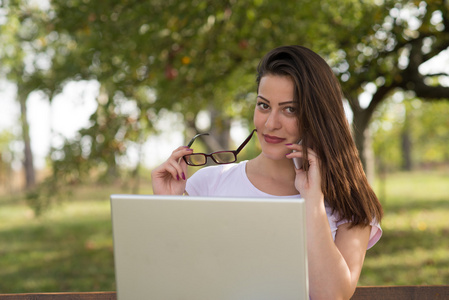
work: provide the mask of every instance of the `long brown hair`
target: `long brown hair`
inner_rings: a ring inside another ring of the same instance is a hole
[[[328,64],[317,54],[309,49],[302,46],[283,46],[272,50],[264,56],[258,67],[257,85],[259,86],[262,77],[269,74],[283,76],[289,76],[295,83],[294,100],[298,105],[298,124],[302,137],[303,150],[311,148],[316,152],[320,159],[320,168],[322,180],[322,189],[325,199],[334,212],[338,213],[341,219],[349,219],[353,225],[369,225],[373,218],[380,222],[383,214],[381,205],[367,180],[344,112],[342,91],[339,83]],[[304,151],[304,167],[307,172],[308,152]]]

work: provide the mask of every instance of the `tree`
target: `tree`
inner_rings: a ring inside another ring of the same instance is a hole
[[[418,97],[437,99],[446,98],[448,88],[436,82],[432,85],[427,84],[429,79],[441,74],[421,74],[418,67],[448,47],[448,32],[447,1],[358,1],[352,0],[330,1],[309,1],[299,4],[295,1],[218,1],[197,0],[194,5],[184,1],[158,1],[111,0],[105,3],[96,1],[71,1],[55,0],[40,25],[45,31],[46,47],[53,51],[49,70],[41,78],[51,96],[66,80],[95,79],[101,84],[102,93],[98,100],[98,109],[91,119],[91,127],[81,131],[76,141],[66,141],[70,147],[54,149],[59,165],[77,153],[77,159],[87,166],[95,168],[100,161],[106,175],[116,173],[118,159],[124,152],[129,142],[139,143],[155,130],[153,125],[162,110],[169,110],[183,115],[185,125],[194,128],[199,111],[209,111],[212,118],[212,127],[220,129],[213,135],[225,137],[217,140],[223,144],[228,140],[229,120],[241,116],[249,120],[252,113],[255,87],[255,68],[262,55],[274,47],[283,44],[301,44],[311,48],[325,57],[341,81],[348,102],[353,112],[354,138],[361,154],[364,150],[364,136],[372,115],[382,101],[396,89],[413,90]],[[124,102],[135,104],[135,111],[124,113],[121,108]],[[365,106],[360,95],[367,92],[370,96],[369,104]],[[69,149],[79,149],[72,153],[64,153]]]
[[[254,68],[264,52],[280,44],[304,44],[325,56],[341,80],[346,97],[353,113],[354,137],[360,153],[364,153],[364,141],[367,127],[373,113],[381,102],[396,89],[411,90],[424,99],[446,99],[448,94],[448,88],[438,84],[432,86],[427,84],[428,79],[446,74],[421,74],[418,67],[449,47],[448,1],[386,1],[378,5],[369,1],[326,1],[302,3],[299,10],[296,1],[288,1],[281,4],[261,1],[234,1],[215,3],[200,0],[194,8],[183,2],[155,1],[143,3],[124,1],[99,10],[98,5],[91,2],[80,4],[78,17],[67,23],[70,3],[60,2],[57,10],[61,23],[56,22],[56,27],[68,33],[83,29],[96,37],[87,40],[102,42],[94,44],[99,61],[112,67],[115,62],[107,63],[110,57],[130,74],[120,76],[127,79],[134,69],[144,75],[141,82],[157,90],[158,99],[151,107],[156,114],[162,107],[183,113],[187,125],[194,126],[197,112],[212,107],[222,115],[213,121],[224,120],[222,124],[214,123],[216,127],[227,128],[226,121],[249,107],[244,95],[253,90]],[[374,87],[369,104],[365,107],[360,97],[367,87]],[[229,109],[237,99],[244,109],[237,110]]]
[[[48,25],[48,19],[51,15],[48,11],[44,11],[35,5],[26,0],[18,1],[0,1],[0,12],[3,18],[0,23],[0,40],[2,44],[0,48],[0,75],[13,83],[17,85],[17,101],[20,107],[21,140],[23,144],[24,152],[23,159],[27,196],[34,208],[42,205],[35,200],[41,188],[36,186],[36,178],[33,160],[29,123],[27,117],[27,101],[30,94],[37,91],[43,92],[51,102],[54,95],[59,93],[65,80],[69,77],[66,72],[71,73],[68,63],[64,68],[58,68],[59,64],[54,64],[50,67],[52,61],[57,62],[62,60],[66,53],[59,51],[66,45],[64,40],[58,38]],[[37,207],[36,211],[41,210]]]
[[[364,11],[364,22],[345,29],[352,35],[341,38],[339,57],[335,65],[335,70],[342,82],[345,93],[354,115],[353,124],[355,141],[360,153],[364,154],[364,135],[367,129],[373,113],[384,100],[396,90],[411,91],[418,97],[426,101],[449,98],[449,87],[445,87],[440,81],[431,79],[441,77],[447,77],[449,73],[433,74],[422,74],[419,69],[422,64],[437,56],[449,47],[449,6],[448,1],[384,1],[384,4],[371,11]],[[372,89],[369,103],[365,108],[361,101],[360,94],[367,88]],[[362,154],[362,161],[366,162]],[[432,80],[432,84],[427,83]]]
[[[315,21],[318,15],[320,20],[326,18],[321,13],[321,5],[317,2],[304,2],[299,10],[295,1],[280,3],[257,1],[224,1],[220,2],[200,0],[194,5],[179,1],[115,1],[100,4],[92,1],[77,2],[53,1],[54,18],[49,21],[59,36],[67,36],[75,47],[73,52],[78,54],[74,58],[80,68],[71,78],[90,76],[106,84],[112,96],[117,90],[130,100],[134,100],[137,87],[149,86],[157,92],[157,100],[149,106],[139,100],[139,109],[151,110],[151,115],[158,115],[159,109],[167,109],[184,114],[186,125],[195,128],[195,120],[199,111],[208,110],[213,117],[213,129],[218,129],[214,136],[219,136],[222,131],[225,138],[215,140],[216,145],[226,143],[231,118],[243,113],[247,118],[252,112],[252,102],[247,101],[249,92],[255,90],[255,68],[263,53],[278,45],[299,43],[311,46],[320,38],[331,39],[332,34],[327,27]],[[352,5],[357,1],[348,0],[343,2],[348,11],[353,11]],[[331,52],[336,49],[321,42],[322,51]],[[328,9],[336,9],[342,3],[326,2]]]
[[[413,147],[412,157],[416,163],[422,166],[429,166],[443,164],[449,162],[449,149],[447,146],[449,139],[449,121],[447,117],[449,114],[449,102],[425,102],[417,99],[413,99],[409,102],[414,106],[418,108],[413,115],[414,124],[411,136]]]
[[[33,154],[31,150],[31,144],[29,132],[29,124],[27,118],[26,100],[31,92],[37,88],[38,83],[33,77],[33,73],[37,64],[36,59],[36,54],[33,42],[39,39],[40,30],[34,26],[33,18],[31,17],[37,12],[29,8],[24,8],[23,3],[19,1],[10,5],[6,5],[2,3],[3,9],[7,11],[7,20],[0,28],[0,38],[3,43],[2,50],[0,53],[0,60],[2,64],[3,71],[6,75],[7,79],[17,84],[18,88],[17,99],[20,106],[21,116],[22,138],[24,146],[24,165],[26,184],[26,188],[30,189],[34,187],[36,182],[33,160]]]
[[[251,109],[246,96],[250,90],[254,90],[254,71],[261,54],[259,48],[270,49],[283,40],[281,28],[276,27],[269,18],[273,8],[279,11],[279,15],[287,15],[288,11],[293,11],[294,3],[286,5],[264,5],[260,2],[221,2],[199,1],[196,7],[183,2],[151,1],[144,2],[128,1],[113,1],[106,4],[92,1],[75,2],[52,1],[52,17],[48,21],[47,27],[61,39],[65,40],[67,46],[58,46],[67,54],[65,58],[58,57],[52,61],[52,72],[60,74],[59,70],[70,68],[72,74],[67,76],[65,80],[96,79],[101,83],[104,97],[98,99],[98,111],[93,115],[91,128],[79,132],[78,143],[89,140],[90,150],[80,154],[84,163],[97,166],[94,161],[103,161],[108,174],[114,174],[117,158],[126,148],[126,141],[117,139],[117,132],[123,132],[128,141],[142,141],[152,130],[160,111],[164,109],[182,113],[186,125],[194,129],[197,114],[203,110],[209,111],[213,120],[213,137],[222,137],[215,140],[208,138],[210,149],[213,142],[219,147],[226,148],[229,137],[230,119],[243,111],[249,116]],[[130,116],[118,113],[122,100],[135,103],[137,111],[129,124]],[[296,17],[310,22],[314,17],[300,10],[297,15],[286,18],[285,26],[294,26]],[[311,3],[310,11],[318,9],[318,5]],[[55,155],[64,159],[72,155]],[[233,105],[236,99],[241,101],[238,106]],[[271,40],[264,36],[270,31]],[[121,145],[120,152],[114,145]],[[276,16],[276,21],[283,20]],[[142,134],[136,135],[137,129]],[[107,135],[101,128],[108,131]]]
[[[373,144],[378,168],[384,172],[402,170],[408,170],[407,165],[411,162],[410,167],[424,167],[433,166],[449,162],[449,150],[447,146],[447,141],[449,141],[449,123],[447,117],[449,113],[449,101],[443,101],[436,102],[430,101],[424,101],[417,98],[411,93],[397,92],[382,103],[373,115],[373,121],[370,126],[370,130],[374,133],[374,140]],[[407,143],[410,148],[404,151],[402,135],[407,131]]]

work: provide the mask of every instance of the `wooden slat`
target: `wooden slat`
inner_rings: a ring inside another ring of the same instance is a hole
[[[83,293],[38,293],[16,294],[0,294],[0,299],[3,300],[116,300],[116,292],[87,292]]]
[[[443,286],[384,286],[362,287],[357,287],[356,291],[351,300],[436,300],[449,299],[449,285]],[[0,300],[116,300],[116,292],[85,292],[83,293],[40,293],[18,294],[0,294]]]
[[[449,285],[443,286],[383,286],[361,287],[357,287],[356,291],[354,295],[351,300],[417,300],[432,300],[449,299]]]

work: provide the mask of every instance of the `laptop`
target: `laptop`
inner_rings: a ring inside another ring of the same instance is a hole
[[[134,195],[111,195],[112,220],[117,299],[122,300],[148,299],[153,300],[221,300],[308,299],[308,285],[305,219],[305,207],[303,199],[286,200],[246,198],[220,198],[180,196]]]

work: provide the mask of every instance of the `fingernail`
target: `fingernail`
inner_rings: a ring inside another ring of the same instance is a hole
[[[187,180],[186,179],[184,172],[182,172],[182,176],[183,180]]]
[[[179,182],[180,178],[179,175],[177,175],[177,179]]]
[[[290,146],[294,144],[288,143],[290,144],[285,144],[286,146]]]

